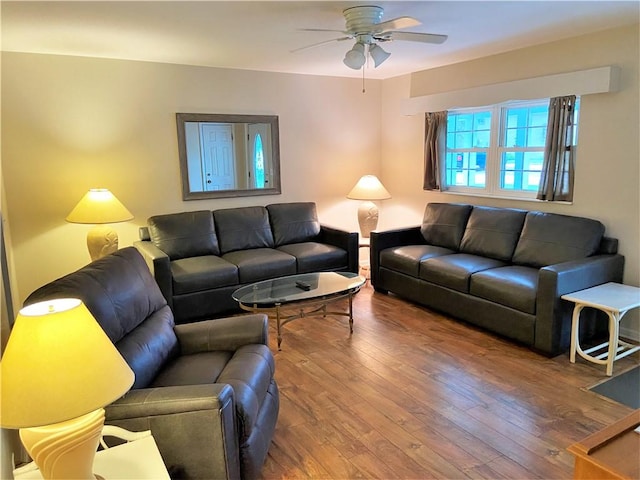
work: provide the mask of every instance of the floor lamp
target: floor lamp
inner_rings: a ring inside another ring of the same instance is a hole
[[[347,196],[348,199],[364,200],[358,208],[358,220],[360,228],[360,233],[363,238],[369,238],[371,231],[377,227],[379,213],[378,208],[373,201],[378,200],[390,199],[392,197],[375,175],[363,175]]]
[[[134,374],[108,337],[83,303],[77,299],[56,299],[33,304],[20,310],[1,360],[0,425],[5,428],[20,429],[20,438],[44,479],[95,479],[92,469],[93,461],[101,435],[105,414],[103,407],[116,400],[129,390],[134,380]]]
[[[134,218],[130,211],[107,189],[90,189],[83,197],[65,219],[70,223],[91,224],[96,224],[87,234],[87,245],[92,261],[114,252],[118,249],[118,236],[115,230],[106,224],[124,222]]]

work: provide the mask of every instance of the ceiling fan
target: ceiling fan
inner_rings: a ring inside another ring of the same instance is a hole
[[[355,39],[356,43],[346,54],[343,62],[350,68],[358,70],[365,64],[367,53],[372,59],[376,68],[391,55],[380,47],[377,43],[395,40],[410,41],[434,44],[441,44],[447,39],[447,35],[412,32],[401,32],[397,30],[413,27],[422,23],[413,17],[405,16],[382,22],[384,11],[382,7],[366,5],[347,8],[343,12],[346,23],[345,31],[325,29],[302,29],[306,31],[316,31],[339,32],[346,36],[324,41],[293,50],[293,53],[336,41]]]

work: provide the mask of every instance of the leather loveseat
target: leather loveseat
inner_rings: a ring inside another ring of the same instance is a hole
[[[358,271],[358,234],[321,225],[317,216],[315,202],[297,202],[214,210],[204,210],[152,216],[148,220],[148,226],[140,229],[141,240],[133,243],[145,258],[163,294],[174,313],[176,323],[183,323],[204,319],[239,310],[237,303],[232,298],[232,293],[240,287],[255,282],[288,275],[325,271]]]
[[[605,237],[603,223],[592,219],[524,210],[444,203],[431,203],[426,206],[422,225],[371,234],[371,282],[377,292],[390,292],[514,340],[550,356],[566,351],[570,344],[572,303],[560,299],[562,295],[604,283],[622,281],[624,257],[617,253],[617,239]],[[601,334],[596,312],[592,311],[589,319],[581,323],[581,338],[586,339]]]
[[[82,300],[135,373],[135,384],[125,396],[106,407],[106,423],[135,431],[151,430],[166,465],[173,478],[201,479],[238,478],[250,479],[259,476],[274,432],[279,410],[279,392],[274,378],[275,362],[267,343],[268,325],[265,315],[252,314],[175,326],[172,313],[139,252],[133,246],[120,250],[40,288],[27,297],[25,305],[53,298],[78,298]],[[109,375],[109,372],[96,372],[96,375]]]

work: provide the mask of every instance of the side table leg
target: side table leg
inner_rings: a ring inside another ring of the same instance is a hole
[[[351,291],[349,294],[349,322],[350,332],[352,335],[353,331],[353,307],[352,309],[353,294]]]
[[[607,312],[609,319],[609,341],[606,368],[606,376],[612,376],[613,364],[616,358],[617,354],[618,343],[619,333],[619,315],[614,312],[609,311]]]
[[[576,304],[573,311],[572,320],[571,340],[570,353],[570,362],[575,364],[576,352],[579,348],[579,321],[580,313],[583,307],[583,306],[577,303]]]

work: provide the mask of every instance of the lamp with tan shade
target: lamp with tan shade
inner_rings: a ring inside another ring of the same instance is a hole
[[[107,189],[90,189],[77,204],[65,220],[71,223],[90,224],[97,224],[87,234],[87,245],[92,261],[114,252],[118,249],[118,236],[115,230],[106,224],[124,222],[134,218],[130,211]]]
[[[347,196],[348,199],[364,200],[358,210],[358,220],[362,238],[369,238],[370,232],[377,227],[379,213],[378,208],[373,201],[376,200],[382,200],[391,198],[392,197],[376,176],[372,175],[363,175]]]
[[[45,301],[28,306],[20,310],[1,360],[0,425],[5,428],[20,429],[20,438],[45,479],[95,479],[92,466],[104,423],[105,412],[103,408],[126,393],[134,383],[134,374],[90,312],[80,300],[67,298]]]

